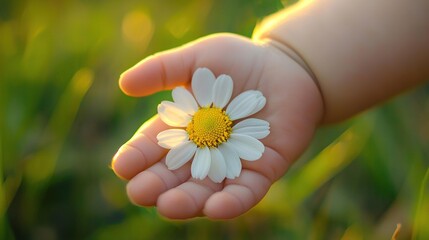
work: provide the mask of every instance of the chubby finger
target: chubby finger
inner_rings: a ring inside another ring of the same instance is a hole
[[[269,179],[260,173],[250,170],[243,169],[243,170],[239,178],[232,180],[227,180],[224,188],[222,191],[214,193],[206,202],[203,211],[206,216],[213,219],[230,219],[242,215],[258,203],[265,195],[269,189],[272,183]]]
[[[160,214],[168,218],[173,219],[186,219],[196,217],[202,215],[202,211],[207,200],[210,196],[216,192],[221,190],[224,185],[221,183],[214,183],[208,178],[201,180],[191,178],[186,182],[178,186],[167,191],[160,196],[157,202],[157,207]]]
[[[168,127],[157,115],[152,118],[143,124],[130,140],[120,147],[118,151],[113,158],[111,165],[116,175],[120,177],[128,180],[132,178],[137,174],[151,166],[160,160],[166,154],[167,150],[158,145],[156,137],[158,133],[168,128]]]
[[[180,47],[178,48],[166,51],[153,55],[143,60],[122,74],[119,81],[119,85],[122,91],[128,95],[133,96],[145,96],[163,90],[171,89],[176,86],[184,85],[190,81],[192,75],[194,58],[191,47]]]
[[[244,68],[250,67],[256,57],[255,52],[257,52],[255,46],[249,39],[236,35],[223,33],[211,35],[189,43],[181,47],[155,54],[145,59],[123,73],[120,78],[119,85],[123,92],[131,96],[145,96],[163,90],[168,90],[177,86],[189,84],[193,73],[197,68],[206,67],[212,70],[216,75],[221,73],[238,76],[244,78],[248,74],[239,73],[232,71],[232,67],[239,63]]]
[[[259,203],[271,187],[272,183],[279,179],[286,171],[290,165],[290,162],[285,159],[276,151],[270,147],[266,147],[264,153],[260,159],[256,161],[242,161],[243,165],[243,169],[239,177],[235,179],[227,179],[223,190],[212,195],[207,201],[203,209],[204,214],[211,218],[218,219],[228,219],[240,216]]]
[[[239,177],[235,179],[227,179],[223,190],[212,195],[205,204],[203,212],[209,217],[215,219],[228,219],[236,217],[246,212],[253,207],[265,196],[273,182],[284,175],[284,174],[290,165],[290,162],[285,160],[279,153],[270,147],[266,147],[266,149],[260,160],[254,161],[242,161],[243,167],[242,171]]]
[[[144,206],[152,206],[156,205],[157,200],[160,195],[166,191],[179,185],[186,181],[190,176],[190,163],[186,164],[180,168],[174,171],[168,170],[164,162],[165,161],[161,161],[148,168],[148,169],[139,173],[128,182],[127,187],[127,193],[129,198],[134,204]]]

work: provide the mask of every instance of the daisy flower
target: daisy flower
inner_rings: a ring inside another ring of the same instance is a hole
[[[246,118],[259,111],[265,106],[266,100],[261,91],[251,90],[245,91],[236,97],[227,105],[230,100],[233,89],[233,82],[230,76],[222,74],[216,79],[212,72],[206,68],[199,68],[194,72],[191,85],[194,96],[186,89],[182,87],[176,87],[172,92],[174,102],[162,101],[158,108],[158,115],[167,125],[178,128],[162,131],[157,136],[158,144],[165,148],[170,149],[166,157],[166,164],[169,170],[178,169],[193,158],[191,166],[191,174],[193,178],[202,180],[208,176],[213,182],[222,182],[225,178],[234,179],[240,175],[242,167],[241,160],[254,161],[259,159],[264,151],[265,147],[259,140],[270,134],[268,122],[260,119],[252,118]]]

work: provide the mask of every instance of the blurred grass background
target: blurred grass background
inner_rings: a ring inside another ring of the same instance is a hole
[[[129,203],[124,189],[125,183],[114,176],[109,166],[111,158],[121,144],[127,140],[142,123],[155,113],[157,102],[170,94],[162,93],[139,99],[133,99],[122,94],[116,85],[119,74],[146,56],[156,52],[178,46],[207,34],[227,31],[250,37],[254,27],[263,17],[278,10],[294,1],[256,0],[172,0],[154,1],[146,0],[116,1],[28,0],[14,1],[0,0],[0,239],[271,239],[390,239],[398,223],[403,224],[397,239],[428,239],[429,207],[429,88],[426,86],[388,102],[382,107],[365,113],[343,124],[322,129],[317,134],[311,147],[285,177],[275,184],[265,199],[255,208],[243,216],[233,220],[213,222],[203,218],[189,221],[169,221],[161,218],[153,208],[139,208]]]

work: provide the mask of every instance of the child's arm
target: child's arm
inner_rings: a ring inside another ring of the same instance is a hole
[[[303,1],[295,6],[280,12],[266,19],[254,35],[254,39],[259,41],[269,39],[276,41],[283,47],[288,47],[296,51],[313,72],[317,79],[323,96],[325,105],[324,122],[334,122],[342,120],[423,82],[429,79],[429,1],[422,0],[406,1],[399,0],[357,1],[331,0],[321,0],[317,1]]]
[[[209,180],[195,180],[190,175],[190,163],[174,171],[169,171],[164,163],[166,150],[156,144],[156,134],[168,128],[157,116],[145,124],[128,142],[123,145],[113,159],[112,166],[116,174],[128,180],[127,191],[130,198],[136,204],[146,206],[157,206],[157,210],[163,215],[170,218],[190,218],[203,215],[217,219],[233,218],[246,212],[258,203],[264,196],[273,182],[280,178],[307,147],[316,128],[322,123],[339,121],[424,81],[429,75],[429,1],[371,0],[355,1],[333,0],[304,2],[267,20],[255,34],[254,41],[229,34],[212,35],[173,50],[160,53],[146,59],[125,72],[121,77],[120,86],[127,95],[144,96],[180,85],[189,86],[192,74],[198,67],[209,67],[216,75],[225,74],[231,75],[234,82],[233,97],[243,90],[252,89],[261,91],[267,97],[267,105],[254,116],[269,121],[272,130],[269,136],[261,141],[265,144],[265,152],[259,160],[253,162],[243,161],[243,169],[239,178],[226,180],[222,183],[215,183]]]

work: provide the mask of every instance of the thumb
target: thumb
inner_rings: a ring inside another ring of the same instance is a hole
[[[221,73],[232,75],[231,68],[239,64],[246,69],[251,69],[256,55],[255,54],[255,45],[247,38],[232,34],[224,33],[210,35],[204,37],[178,48],[158,53],[143,60],[122,74],[119,81],[120,87],[125,94],[132,96],[146,96],[162,90],[168,90],[180,85],[188,85],[195,70],[200,67],[208,67],[215,75]]]
[[[194,62],[191,46],[186,44],[185,46],[170,50],[155,54],[144,59],[131,68],[124,72],[121,76],[119,82],[119,86],[124,93],[130,96],[146,96],[159,91],[171,89],[179,85],[186,85],[191,79]]]

